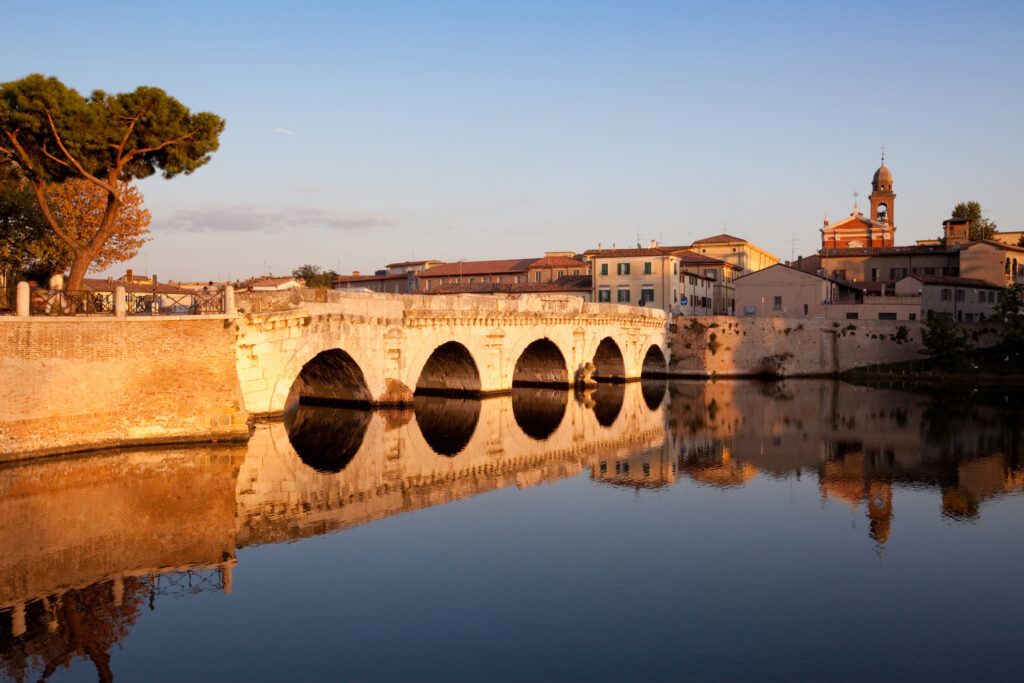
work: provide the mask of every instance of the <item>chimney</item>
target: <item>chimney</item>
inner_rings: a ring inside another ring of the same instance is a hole
[[[356,270],[355,269],[352,273],[352,276],[359,276],[360,274],[360,272]]]
[[[599,241],[597,249],[600,251],[602,249],[602,245]]]
[[[652,249],[657,247],[657,243],[656,240],[652,239],[651,238],[650,245],[650,246]]]
[[[798,256],[797,261],[797,268],[798,270],[802,270],[802,256]]]
[[[132,281],[133,277],[133,273],[132,269],[127,269],[125,278],[130,284]]]

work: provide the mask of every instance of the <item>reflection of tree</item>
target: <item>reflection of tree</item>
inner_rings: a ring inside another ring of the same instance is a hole
[[[110,668],[110,649],[128,635],[146,598],[148,586],[141,578],[129,577],[123,579],[123,593],[111,582],[94,584],[85,588],[71,590],[56,598],[32,603],[27,616],[27,633],[13,639],[6,633],[0,636],[0,668],[6,676],[19,681],[25,680],[31,670],[42,669],[40,680],[45,680],[61,668],[67,668],[73,659],[79,656],[92,660],[100,681],[113,681],[113,674]]]

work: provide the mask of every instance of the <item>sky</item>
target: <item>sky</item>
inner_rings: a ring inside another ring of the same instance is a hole
[[[936,236],[958,201],[979,201],[1002,231],[1024,230],[1024,39],[1024,2],[656,2],[652,1],[324,2],[64,2],[0,0],[5,27],[0,42],[0,83],[41,72],[81,91],[126,92],[143,85],[160,87],[194,111],[211,111],[227,121],[212,161],[189,176],[141,181],[153,237],[137,258],[106,273],[118,277],[127,267],[168,280],[234,280],[267,273],[286,274],[302,264],[367,273],[399,260],[538,258],[546,252],[658,242],[678,245],[724,232],[742,237],[786,260],[819,249],[821,221],[849,216],[855,199],[863,212],[883,147],[896,194],[893,210],[898,245]]]

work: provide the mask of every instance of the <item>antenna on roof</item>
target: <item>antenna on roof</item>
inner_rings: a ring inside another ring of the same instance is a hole
[[[885,157],[885,147],[883,143],[882,148],[881,161],[882,165],[884,165]]]
[[[796,256],[795,251],[796,244],[798,240],[794,231],[790,240],[791,244],[791,261],[795,260]]]

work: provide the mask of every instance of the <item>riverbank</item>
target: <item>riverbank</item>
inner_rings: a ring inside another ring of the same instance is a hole
[[[914,385],[923,389],[956,388],[1005,388],[1024,389],[1024,360],[1011,361],[1006,353],[996,348],[971,350],[963,367],[951,368],[943,359],[927,358],[912,361],[873,365],[852,369],[840,374],[838,379],[859,385],[894,388],[906,385]]]

